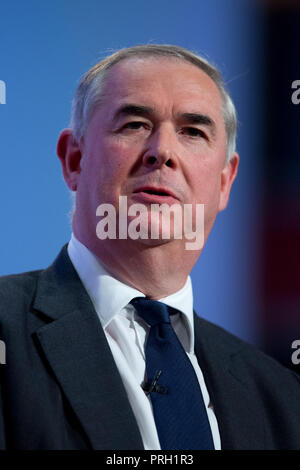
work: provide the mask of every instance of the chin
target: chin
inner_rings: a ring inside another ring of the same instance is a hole
[[[183,239],[182,226],[181,222],[177,224],[172,220],[165,219],[159,214],[150,214],[149,212],[145,212],[137,218],[129,218],[128,223],[128,238],[139,240],[148,245],[159,245],[171,242],[175,239]]]
[[[164,246],[172,242],[174,240],[164,240],[160,239],[156,240],[152,239],[148,238],[150,239],[142,239],[134,240],[131,242],[137,243],[143,246],[151,247],[155,247]]]

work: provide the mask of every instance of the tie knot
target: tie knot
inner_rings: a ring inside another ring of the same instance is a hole
[[[168,306],[161,302],[155,300],[147,299],[143,297],[138,297],[133,299],[130,303],[135,307],[140,317],[142,317],[150,326],[154,326],[161,323],[170,323],[170,319],[169,315]]]

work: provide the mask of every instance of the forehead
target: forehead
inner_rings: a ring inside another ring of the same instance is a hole
[[[214,82],[204,71],[192,64],[176,58],[152,57],[148,58],[131,58],[123,60],[112,67],[107,74],[102,92],[104,100],[108,102],[112,107],[126,101],[149,105],[162,111],[176,108],[176,111],[188,111],[211,112],[216,120],[222,119],[222,103],[219,90]]]

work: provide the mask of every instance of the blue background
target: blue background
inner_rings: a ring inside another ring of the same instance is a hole
[[[72,97],[80,76],[102,57],[119,48],[144,43],[171,43],[186,47],[203,54],[220,68],[237,107],[239,122],[238,150],[241,158],[239,176],[233,187],[230,203],[226,211],[219,215],[206,246],[192,273],[196,311],[202,316],[253,343],[260,344],[260,320],[256,301],[260,272],[257,265],[260,242],[259,233],[261,182],[261,134],[262,124],[261,111],[263,43],[261,11],[254,0],[190,0],[114,1],[76,0],[28,1],[0,0],[0,79],[6,82],[6,105],[0,105],[0,156],[1,160],[0,183],[1,219],[0,252],[0,275],[42,268],[50,264],[62,246],[70,238],[70,223],[68,217],[71,205],[70,197],[62,177],[59,161],[56,155],[56,143],[60,130],[68,125]]]

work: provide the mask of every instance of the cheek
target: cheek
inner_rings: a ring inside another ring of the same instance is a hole
[[[83,165],[82,169],[86,179],[90,179],[91,181],[104,180],[112,177],[120,165],[120,151],[117,146],[108,145],[104,145],[100,142],[95,142],[93,146],[89,148],[84,156]]]
[[[101,202],[112,202],[121,192],[122,185],[127,180],[130,169],[130,162],[132,162],[132,155],[135,153],[122,143],[112,139],[112,141],[101,143],[101,147],[99,142],[94,144],[94,149],[100,149],[96,151],[92,149],[84,157],[84,164],[82,168],[81,181],[82,185],[89,188],[88,191],[92,194],[92,198],[96,200],[97,205]]]
[[[133,157],[136,153],[135,147],[133,145],[129,146],[127,145],[119,139],[110,139],[106,144],[102,146],[101,151],[101,168],[103,168],[104,173],[117,176],[118,174],[126,172],[132,161]]]
[[[122,141],[119,139],[113,139],[106,147],[106,151],[102,154],[101,165],[101,178],[102,184],[106,186],[109,185],[112,192],[116,195],[124,194],[126,190],[129,181],[134,171],[139,160],[139,156],[143,154],[141,146]]]
[[[200,164],[195,167],[192,173],[192,178],[193,182],[194,192],[198,201],[208,204],[213,201],[220,192],[221,182],[221,174],[220,169],[215,166],[217,165],[211,165],[210,162],[205,162],[202,160]]]

